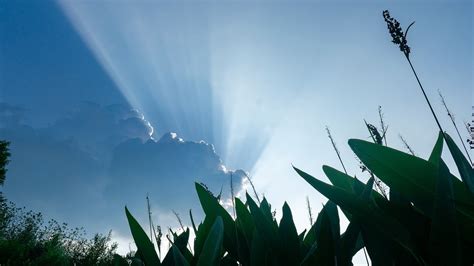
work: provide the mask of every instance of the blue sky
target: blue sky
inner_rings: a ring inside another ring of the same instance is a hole
[[[192,187],[194,176],[184,177],[198,171],[204,182],[215,182],[205,176],[220,176],[224,184],[228,173],[222,168],[247,170],[254,179],[258,191],[266,195],[278,211],[286,199],[294,210],[299,229],[307,225],[305,195],[309,196],[317,212],[324,200],[290,169],[293,164],[323,179],[322,164],[340,167],[324,129],[329,125],[350,173],[363,177],[347,144],[349,138],[368,139],[363,119],[378,125],[377,106],[382,106],[388,128],[388,145],[404,150],[398,135],[402,134],[419,156],[426,157],[437,136],[437,129],[404,57],[391,42],[381,14],[387,8],[405,27],[415,21],[408,38],[412,51],[411,58],[445,129],[454,132],[439,100],[438,89],[442,91],[458,123],[469,121],[473,102],[473,7],[471,1],[361,1],[356,4],[346,1],[232,1],[226,3],[197,1],[51,1],[2,1],[0,5],[0,99],[2,110],[0,136],[13,138],[11,168],[4,189],[8,197],[20,204],[92,230],[107,230],[110,223],[125,237],[129,235],[120,223],[107,220],[95,223],[81,217],[92,208],[97,212],[108,208],[115,202],[108,192],[120,183],[134,178],[138,182],[134,203],[138,209],[146,191],[155,199],[157,220],[170,224],[169,209],[184,207],[161,198],[160,188],[176,184]],[[161,136],[171,130],[184,140],[171,145],[158,145]],[[117,176],[119,167],[140,171],[140,177]],[[31,163],[33,153],[43,150],[45,163]],[[157,159],[168,163],[167,171],[151,167]],[[130,164],[116,163],[125,149]],[[69,185],[68,180],[74,180],[73,193],[60,187]],[[157,185],[155,192],[146,190],[148,183]],[[147,142],[152,126],[154,142]],[[87,200],[79,195],[85,191],[91,194]],[[119,212],[123,202],[119,203],[112,210]],[[123,215],[119,213],[111,216],[118,220]],[[118,194],[127,190],[119,185]],[[165,173],[160,179],[155,172]],[[148,164],[151,168],[136,168]],[[160,157],[164,153],[174,156]],[[32,144],[40,142],[41,148]]]

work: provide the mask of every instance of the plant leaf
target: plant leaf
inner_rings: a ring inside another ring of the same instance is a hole
[[[429,162],[422,159],[399,151],[391,148],[360,140],[351,139],[348,144],[356,154],[372,172],[392,189],[394,189],[408,199],[415,203],[427,216],[431,217],[436,184],[437,170],[436,166]],[[462,202],[474,202],[472,196],[462,182],[455,177],[451,175],[455,200]]]
[[[320,220],[318,224],[320,225],[316,233],[316,241],[317,247],[315,251],[313,260],[315,265],[337,265],[335,260],[336,256],[335,249],[335,244],[339,237],[338,235],[336,240],[334,237],[334,232],[332,222],[329,215],[329,208],[332,208],[331,201],[328,201],[319,214],[317,220]]]
[[[293,219],[292,215],[291,210],[286,202],[285,202],[282,209],[283,214],[280,223],[278,230],[281,242],[280,253],[279,251],[280,262],[284,265],[297,265],[300,261],[300,243],[298,234]]]
[[[363,246],[363,243],[360,232],[360,227],[358,223],[354,221],[349,224],[344,234],[340,238],[340,254],[339,265],[350,265],[353,257]]]
[[[436,166],[439,166],[441,159],[442,152],[443,146],[443,136],[441,131],[439,134],[435,145],[428,160],[430,162]]]
[[[268,216],[264,215],[262,211],[256,204],[252,199],[249,194],[246,194],[247,198],[247,203],[249,206],[250,212],[254,221],[256,230],[257,230],[264,241],[267,247],[273,247],[271,246],[277,247],[279,240],[277,232],[278,228],[274,223]]]
[[[152,243],[149,239],[145,232],[139,224],[126,207],[125,206],[125,210],[129,225],[134,240],[141,258],[146,265],[161,265],[160,261]]]
[[[223,244],[224,230],[224,226],[222,218],[218,216],[210,230],[205,242],[197,264],[197,266],[209,266],[214,265],[216,266],[220,264],[220,260],[221,252]]]
[[[252,217],[249,211],[239,198],[235,198],[235,204],[237,217],[236,222],[237,224],[241,229],[245,237],[249,242],[250,245],[253,232],[255,225],[252,219]]]
[[[253,231],[252,239],[250,257],[250,264],[251,266],[255,266],[266,265],[266,257],[267,253],[266,252],[264,240],[262,238],[259,234],[257,230]]]
[[[363,201],[353,193],[349,193],[339,188],[329,185],[294,167],[298,174],[322,194],[338,205],[342,208],[350,212],[354,217],[354,218],[370,227],[380,233],[398,243],[398,244],[409,252],[411,252],[412,244],[410,237],[406,229],[395,220],[386,216],[380,212],[372,200],[368,202]]]
[[[448,168],[442,160],[439,160],[439,171],[436,188],[436,195],[434,201],[434,205],[433,218],[431,224],[430,247],[432,262],[441,265],[459,265],[459,260],[460,241],[457,228],[456,213],[453,197],[452,181],[450,177]]]
[[[212,195],[200,184],[196,183],[196,189],[200,202],[206,216],[213,220],[219,215],[223,221],[224,229],[224,246],[229,253],[234,257],[238,257],[238,252],[237,241],[235,235],[236,230],[234,221],[228,212],[221,206],[216,198]]]
[[[447,144],[448,147],[455,162],[462,179],[464,183],[472,194],[474,196],[474,170],[471,165],[465,157],[461,151],[450,136],[446,133],[444,133],[446,138]],[[456,192],[454,190],[455,194],[456,196]],[[474,201],[471,201],[472,204]]]

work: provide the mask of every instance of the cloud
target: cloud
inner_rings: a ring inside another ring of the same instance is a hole
[[[45,128],[35,128],[25,123],[28,113],[20,108],[0,103],[0,113],[2,120],[8,122],[0,124],[0,138],[11,141],[12,158],[4,189],[7,197],[20,205],[43,212],[46,216],[70,223],[74,226],[84,226],[88,232],[100,231],[105,233],[111,229],[122,235],[129,235],[123,208],[126,204],[139,220],[145,222],[147,217],[145,196],[150,195],[154,221],[165,228],[177,225],[169,224],[173,219],[172,210],[178,211],[186,224],[189,209],[193,209],[193,213],[199,221],[201,209],[194,187],[194,182],[203,182],[217,195],[222,188],[224,198],[230,194],[230,176],[233,176],[235,192],[240,189],[245,172],[241,170],[227,170],[212,144],[203,141],[197,142],[187,141],[172,133],[167,133],[158,139],[153,138],[153,128],[139,111],[120,105],[101,106],[93,103],[84,103],[71,112]]]
[[[49,135],[60,140],[71,139],[77,143],[82,149],[101,157],[108,157],[115,146],[128,139],[137,138],[144,142],[150,139],[154,131],[151,125],[138,110],[132,109],[123,105],[113,105],[103,106],[90,102],[84,102],[73,110],[69,115],[56,121],[56,122],[43,130]]]
[[[185,141],[173,133],[166,133],[158,141],[150,140],[144,143],[135,139],[127,141],[117,146],[114,152],[109,174],[112,179],[106,193],[115,200],[129,205],[137,203],[137,208],[143,208],[143,200],[148,193],[161,208],[171,208],[187,215],[188,210],[192,207],[195,211],[200,209],[197,196],[195,192],[195,182],[204,183],[209,189],[217,194],[222,190],[224,197],[228,197],[230,192],[230,176],[233,176],[234,191],[240,190],[246,173],[241,170],[233,171],[227,170],[211,144],[202,141],[200,142]],[[127,193],[123,194],[124,189]]]

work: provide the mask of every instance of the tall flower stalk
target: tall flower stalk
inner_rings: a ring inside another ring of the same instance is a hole
[[[386,23],[390,34],[392,38],[392,42],[397,45],[398,45],[400,50],[405,56],[416,79],[426,101],[435,120],[440,131],[443,132],[443,137],[446,139],[444,132],[440,123],[428,98],[420,80],[410,59],[410,54],[411,50],[407,43],[407,35],[408,31],[414,23],[413,21],[404,33],[399,22],[395,19],[391,17],[389,11],[383,11],[383,16]]]
[[[329,138],[334,149],[338,157],[340,164],[341,164],[344,171],[347,175],[347,171],[343,162],[339,151],[334,140],[330,131],[328,127],[329,126],[326,126],[326,130],[328,137]]]

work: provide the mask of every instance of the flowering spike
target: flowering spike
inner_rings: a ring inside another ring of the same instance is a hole
[[[395,19],[391,17],[388,10],[384,10],[386,11],[383,11],[383,15],[384,19],[387,24],[387,27],[392,38],[393,43],[398,45],[400,49],[405,55],[408,59],[410,52],[410,48],[407,44],[406,33],[404,34],[399,22]],[[414,24],[412,22],[412,24],[410,26]]]

